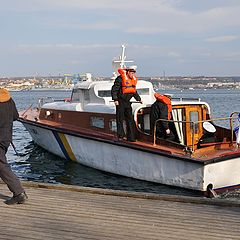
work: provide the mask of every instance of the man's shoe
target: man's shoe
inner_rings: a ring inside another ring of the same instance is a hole
[[[127,140],[126,137],[117,137],[117,141],[121,141],[119,142],[123,141],[126,141]]]
[[[18,204],[22,204],[26,202],[28,198],[28,197],[25,192],[22,193],[16,196],[14,196],[11,198],[5,201],[6,204],[9,205]]]

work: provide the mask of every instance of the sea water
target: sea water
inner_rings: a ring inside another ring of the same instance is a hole
[[[15,122],[13,140],[15,147],[22,156],[17,156],[10,145],[7,156],[12,168],[21,179],[47,183],[76,185],[81,186],[113,189],[120,190],[155,193],[168,194],[175,194],[193,196],[200,196],[196,192],[179,188],[162,185],[144,181],[137,180],[108,173],[96,170],[71,161],[65,160],[48,152],[34,144],[29,134],[20,122]],[[160,92],[172,94],[173,97],[190,98],[199,98],[203,101],[206,101],[210,105],[212,118],[229,117],[232,112],[240,112],[240,90],[216,89],[210,89],[204,90],[166,90]],[[13,98],[19,111],[24,110],[30,107],[37,107],[39,98],[48,97],[52,97],[55,99],[61,99],[71,97],[71,91],[22,91],[20,92],[10,92]],[[232,198],[240,200],[240,190],[233,193],[221,195],[225,198]],[[229,127],[229,121],[225,121],[224,126]]]

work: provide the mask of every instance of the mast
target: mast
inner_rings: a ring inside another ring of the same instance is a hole
[[[125,67],[124,62],[126,58],[125,54],[125,50],[126,46],[124,45],[120,46],[122,47],[122,54],[120,60],[121,58],[120,66],[121,68]]]
[[[120,68],[126,68],[125,62],[126,63],[131,63],[135,61],[129,60],[127,62],[126,58],[125,53],[126,46],[125,45],[121,45],[122,49],[121,55],[117,58],[113,59],[112,64],[114,72],[113,73],[112,79],[115,79],[118,75],[118,71],[116,71]]]

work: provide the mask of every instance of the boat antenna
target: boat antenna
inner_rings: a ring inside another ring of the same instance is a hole
[[[124,62],[126,58],[125,54],[125,50],[126,46],[124,45],[122,45],[122,54],[120,60],[121,60],[120,65],[121,68],[126,67],[124,63]]]
[[[126,46],[122,44],[121,47],[122,47],[122,51],[120,56],[116,59],[113,59],[112,65],[114,70],[112,79],[115,79],[118,75],[118,68],[126,68],[125,62],[126,63],[131,63],[135,61],[129,60],[127,62],[126,58],[125,53]]]

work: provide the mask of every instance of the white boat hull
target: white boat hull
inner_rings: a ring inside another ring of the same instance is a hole
[[[112,173],[137,179],[149,181],[173,186],[202,191],[207,191],[208,184],[212,184],[214,189],[229,187],[239,184],[239,174],[237,170],[240,169],[240,159],[236,159],[218,162],[205,165],[200,162],[164,155],[138,150],[118,144],[90,139],[54,131],[50,129],[37,126],[26,123],[23,123],[35,142],[37,144],[50,152],[63,158],[74,160],[82,164],[93,168]]]

